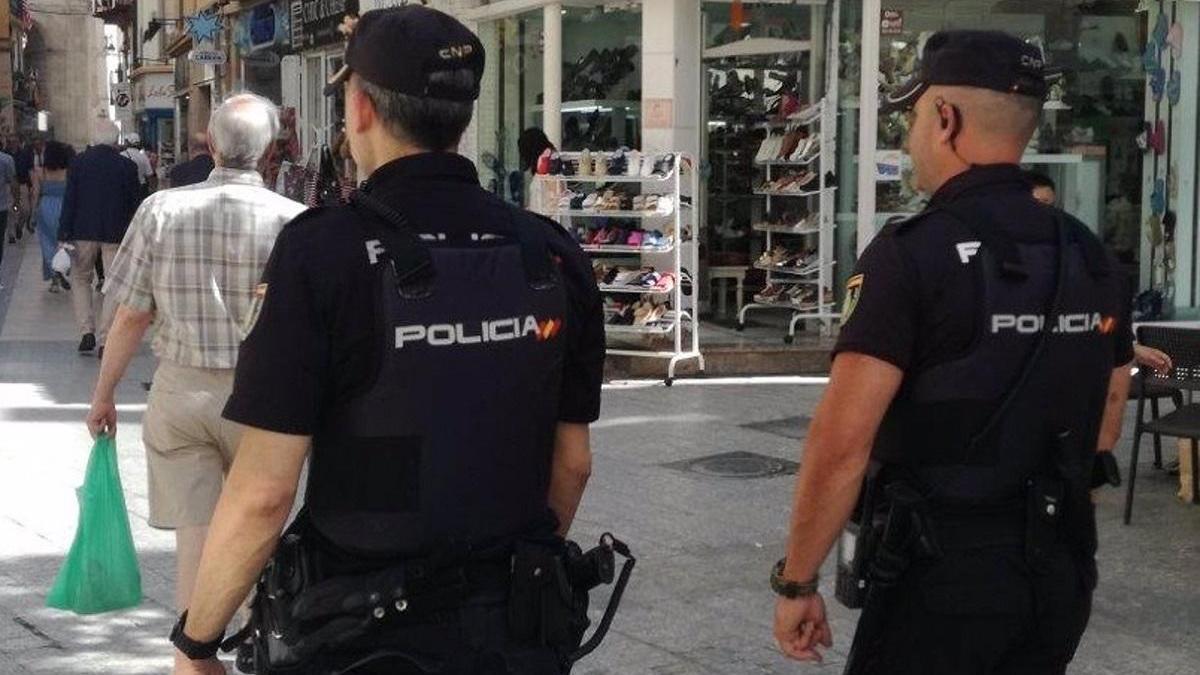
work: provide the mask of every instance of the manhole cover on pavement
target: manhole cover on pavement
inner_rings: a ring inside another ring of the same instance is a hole
[[[801,440],[805,438],[810,421],[809,416],[793,416],[784,418],[738,425],[742,428],[771,434],[791,439]]]
[[[681,471],[714,477],[747,479],[768,477],[795,473],[798,467],[798,463],[750,452],[736,451],[664,464],[665,467]]]

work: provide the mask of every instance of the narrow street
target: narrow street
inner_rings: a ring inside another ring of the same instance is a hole
[[[680,384],[674,387],[616,383],[607,389],[603,417],[594,429],[595,467],[573,536],[587,546],[608,530],[630,543],[640,561],[606,644],[574,671],[582,675],[648,673],[659,675],[841,672],[856,616],[832,602],[833,568],[828,562],[822,583],[834,620],[835,645],[823,667],[788,664],[774,648],[771,633],[773,598],[766,581],[770,566],[781,554],[792,489],[789,461],[796,460],[807,419],[822,391],[820,383]],[[46,593],[71,542],[76,518],[75,488],[80,484],[90,445],[83,421],[98,365],[95,357],[78,356],[68,294],[49,295],[40,279],[38,250],[29,237],[6,250],[0,296],[0,673],[163,673],[169,670],[174,537],[147,527],[146,474],[139,427],[154,362],[147,349],[133,364],[120,390],[119,456],[128,508],[141,563],[145,602],[134,610],[84,617],[44,607]],[[1106,490],[1099,498],[1101,580],[1091,624],[1072,672],[1091,675],[1191,674],[1200,655],[1200,597],[1195,576],[1200,554],[1200,510],[1175,499],[1176,479],[1151,468],[1147,449],[1132,527],[1119,524],[1124,491]],[[1118,452],[1126,469],[1129,433]],[[598,617],[604,598],[593,597],[594,617]],[[721,453],[747,453],[719,459],[695,462]],[[1131,404],[1125,430],[1132,428]]]

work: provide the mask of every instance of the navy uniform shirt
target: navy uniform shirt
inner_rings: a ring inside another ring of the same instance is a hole
[[[361,229],[347,220],[363,217],[350,206],[309,211],[281,232],[264,273],[266,292],[261,314],[241,349],[234,388],[224,413],[228,419],[261,429],[296,435],[311,435],[319,428],[322,413],[370,389],[379,366],[382,323],[377,316],[378,271],[370,262]],[[378,169],[371,177],[372,196],[402,212],[419,232],[444,231],[460,223],[463,228],[507,217],[513,208],[479,186],[477,172],[469,160],[455,154],[431,153],[398,159]],[[605,349],[602,303],[587,256],[558,224],[522,212],[530,227],[551,228],[551,248],[559,259],[566,284],[568,311],[564,328],[567,341],[558,420],[568,423],[591,423],[598,418]]]
[[[852,352],[879,358],[911,374],[935,364],[962,357],[972,349],[979,326],[979,300],[976,275],[971,266],[964,265],[959,243],[979,239],[964,224],[946,212],[931,212],[907,227],[902,237],[898,232],[899,223],[885,226],[865,250],[848,285],[842,328],[833,353]],[[976,166],[945,183],[931,199],[930,207],[959,202],[978,210],[984,227],[1001,227],[1004,235],[1017,242],[1046,242],[1056,238],[1055,222],[1046,208],[1031,198],[1031,188],[1016,165]],[[1120,273],[1112,273],[1102,281],[1123,326],[1115,332],[1113,368],[1132,362],[1131,305],[1127,282]]]

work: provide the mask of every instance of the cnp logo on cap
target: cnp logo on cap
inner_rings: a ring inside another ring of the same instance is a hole
[[[375,85],[395,92],[416,97],[468,102],[478,98],[485,62],[485,51],[477,36],[457,20],[442,12],[418,5],[408,5],[366,12],[356,23],[346,48],[344,67],[330,79],[325,89],[326,95],[331,95],[354,73]],[[467,71],[471,77],[450,76],[454,71]]]

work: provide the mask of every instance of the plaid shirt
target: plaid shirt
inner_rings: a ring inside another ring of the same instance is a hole
[[[105,289],[107,297],[133,309],[156,314],[157,330],[153,343],[155,355],[181,365],[200,368],[234,369],[239,346],[257,317],[260,299],[256,291],[276,238],[283,227],[306,207],[268,190],[257,172],[218,168],[202,183],[158,192],[146,199],[135,215],[108,274]]]

